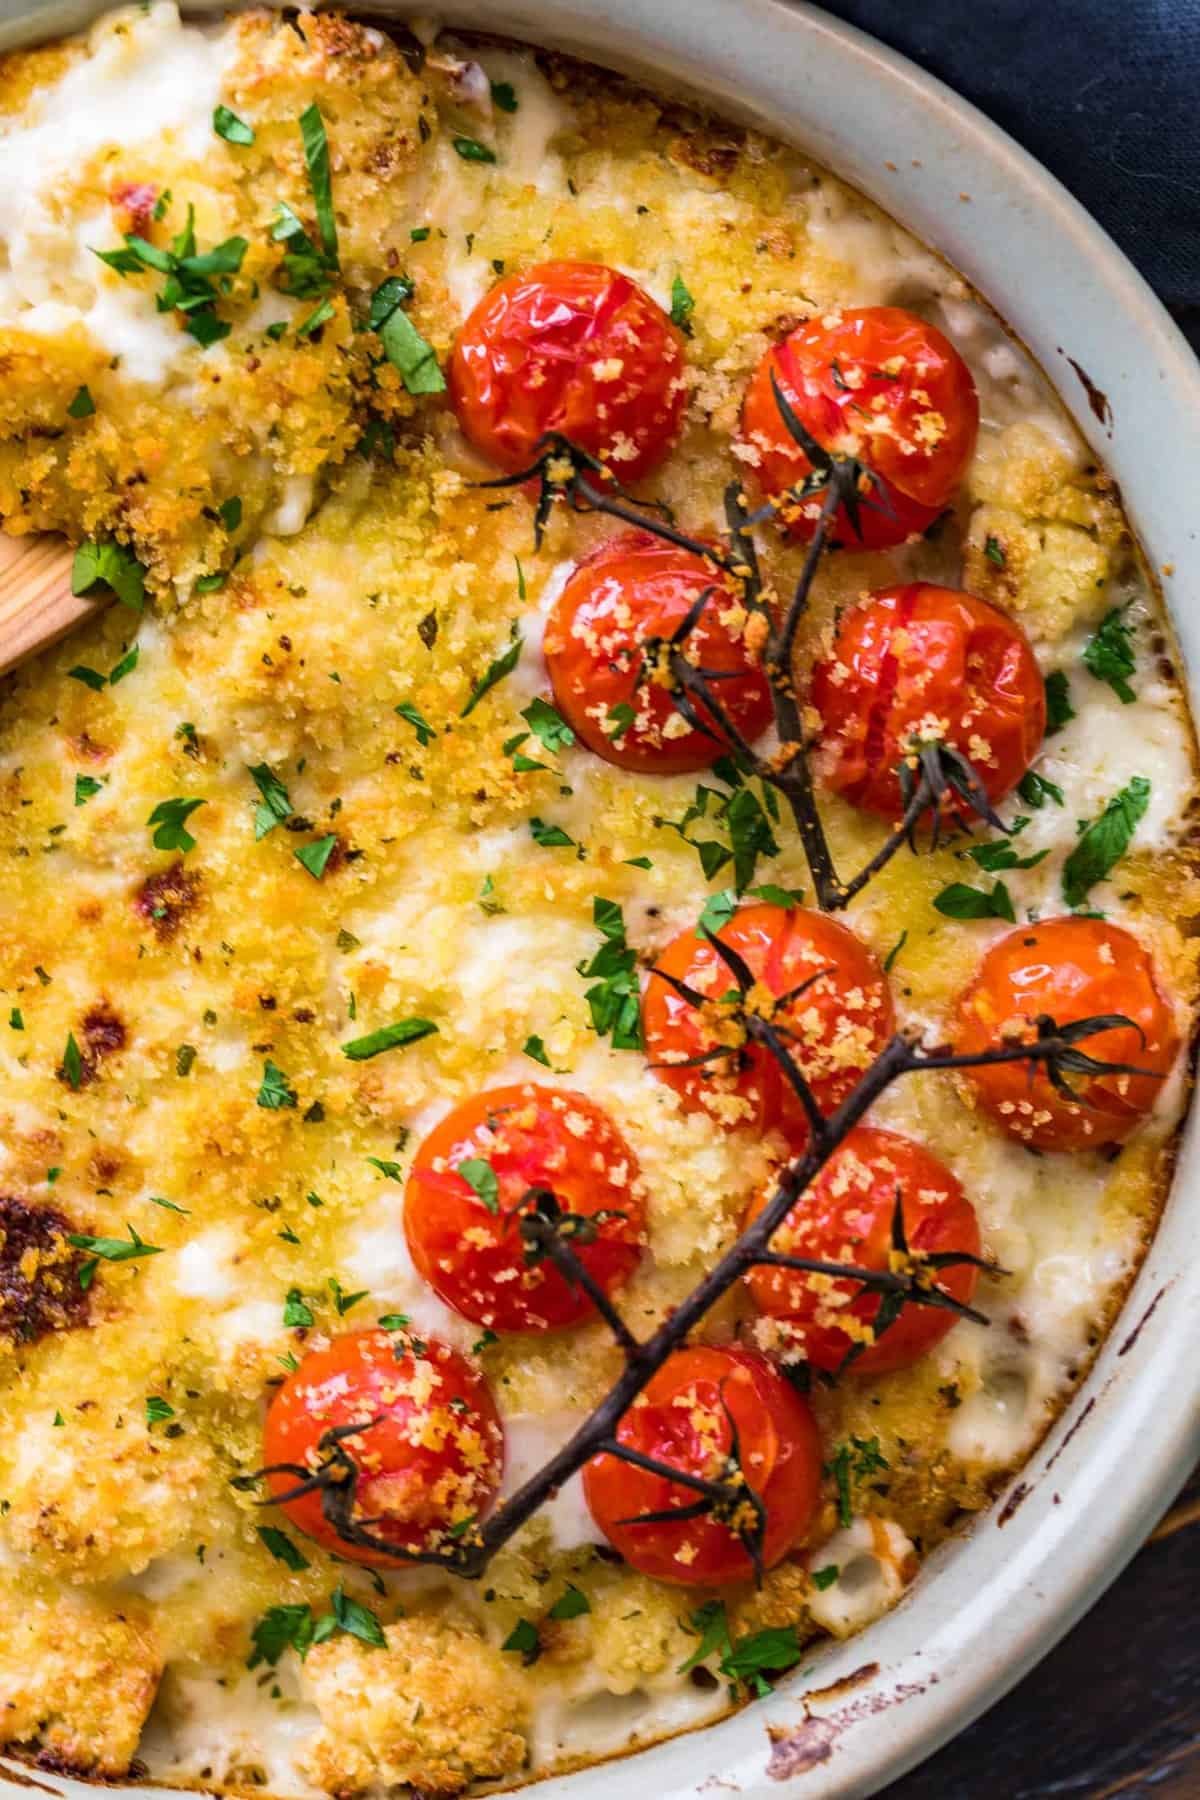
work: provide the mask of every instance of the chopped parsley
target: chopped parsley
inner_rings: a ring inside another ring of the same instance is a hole
[[[695,301],[678,271],[674,276],[671,293],[670,317],[673,323],[687,335],[691,335],[691,316],[695,308]]]
[[[256,1529],[258,1537],[273,1557],[285,1564],[292,1572],[299,1572],[308,1569],[311,1565],[291,1539],[279,1528],[272,1526],[258,1526]]]
[[[369,1164],[377,1169],[385,1178],[397,1181],[403,1180],[403,1172],[400,1164],[395,1161],[368,1156],[366,1160]]]
[[[186,1078],[194,1065],[198,1053],[195,1047],[187,1042],[177,1046],[175,1061],[176,1077]]]
[[[238,530],[242,521],[243,511],[243,505],[239,496],[232,496],[221,502],[217,508],[218,516],[228,532],[232,534]]]
[[[984,556],[997,567],[1003,569],[1006,565],[1006,552],[996,536],[988,535],[985,542],[984,549]]]
[[[555,1621],[566,1621],[590,1613],[591,1609],[590,1602],[586,1594],[569,1582],[563,1592],[550,1608],[548,1616]]]
[[[244,146],[252,144],[255,139],[254,129],[227,107],[219,104],[214,110],[212,124],[216,134],[229,143]]]
[[[733,1640],[722,1601],[710,1601],[692,1614],[689,1623],[699,1639],[698,1647],[677,1672],[684,1673],[717,1656],[718,1670],[734,1687],[750,1687],[758,1698],[773,1691],[769,1675],[777,1675],[791,1668],[800,1660],[803,1650],[793,1626],[767,1628]]]
[[[283,1313],[283,1324],[287,1327],[311,1327],[315,1322],[315,1316],[298,1287],[293,1287],[287,1292]]]
[[[358,1290],[347,1293],[342,1287],[336,1277],[330,1277],[327,1284],[338,1316],[343,1317],[369,1295],[370,1290]]]
[[[888,953],[883,963],[884,973],[890,973],[908,940],[908,931],[903,929],[899,938]]]
[[[521,716],[528,724],[532,733],[548,752],[555,753],[570,747],[575,743],[575,733],[552,704],[541,698],[536,698],[522,711]]]
[[[135,643],[131,648],[113,667],[109,673],[108,680],[110,687],[118,684],[137,667],[140,653],[139,646]]]
[[[161,1247],[154,1246],[142,1240],[134,1227],[127,1223],[128,1240],[79,1234],[68,1234],[67,1242],[73,1247],[87,1253],[85,1261],[79,1266],[78,1279],[80,1287],[85,1290],[90,1288],[99,1262],[104,1261],[116,1263],[144,1258],[162,1253]]]
[[[469,1186],[489,1212],[495,1215],[499,1215],[499,1187],[497,1175],[490,1161],[482,1158],[470,1158],[457,1165],[456,1172]]]
[[[1094,677],[1110,686],[1124,704],[1132,704],[1137,697],[1129,681],[1136,669],[1136,657],[1133,647],[1133,629],[1126,621],[1127,604],[1110,610],[1085,646],[1082,655],[1084,665]]]
[[[530,1035],[526,1040],[523,1046],[523,1053],[546,1068],[550,1068],[551,1064],[542,1038],[538,1035]]]
[[[712,772],[732,790],[727,792],[700,783],[693,800],[679,820],[656,819],[659,828],[673,830],[697,852],[703,873],[710,881],[732,862],[736,893],[743,894],[753,881],[758,857],[773,857],[780,853],[771,828],[777,817],[777,803],[771,789],[763,788],[763,799],[745,781],[731,758],[720,757]],[[728,843],[717,838],[697,839],[689,831],[697,820],[710,820],[724,829]]]
[[[1135,775],[1126,787],[1110,798],[1099,817],[1087,824],[1064,865],[1062,875],[1062,891],[1066,903],[1073,908],[1081,905],[1093,887],[1108,875],[1127,850],[1138,824],[1147,810],[1151,788],[1149,780]]]
[[[81,1054],[73,1033],[68,1033],[61,1066],[63,1076],[73,1091],[78,1091],[81,1085],[83,1069]]]
[[[605,719],[605,732],[613,744],[619,743],[636,721],[636,711],[629,702],[618,702],[608,709]]]
[[[413,284],[405,277],[388,277],[375,291],[372,297],[368,321],[369,328],[379,336],[388,360],[400,375],[406,391],[414,395],[442,393],[446,385],[434,348],[422,336],[403,309],[404,303],[413,296]]]
[[[454,150],[465,161],[484,164],[495,164],[497,159],[494,151],[479,141],[465,136],[457,136],[452,140]]]
[[[257,1105],[267,1110],[278,1110],[297,1107],[297,1094],[290,1085],[285,1074],[269,1058],[265,1061],[261,1084],[257,1094]]]
[[[338,841],[335,832],[295,849],[294,856],[314,879],[321,880]]]
[[[23,1014],[19,1008],[14,1007],[10,1010],[9,1023],[11,1029],[23,1032],[24,1028]]]
[[[836,1485],[839,1523],[842,1528],[848,1528],[853,1522],[854,1488],[867,1480],[870,1476],[890,1468],[890,1464],[882,1454],[877,1436],[867,1440],[853,1435],[849,1441],[839,1445],[824,1472],[833,1476]]]
[[[94,401],[87,386],[81,385],[67,407],[68,415],[74,419],[82,419],[93,415],[96,410]]]
[[[532,1666],[539,1658],[542,1648],[537,1628],[530,1620],[523,1618],[518,1620],[507,1638],[501,1646],[502,1651],[520,1654],[525,1666]]]
[[[961,883],[953,883],[942,889],[933,902],[935,910],[947,917],[963,920],[998,918],[1015,923],[1015,914],[1010,893],[1005,884],[998,880],[989,892]]]
[[[811,1573],[811,1579],[814,1587],[819,1591],[825,1591],[838,1580],[840,1573],[840,1566],[831,1564]]]
[[[74,803],[77,808],[86,804],[87,800],[99,793],[103,784],[99,781],[86,775],[76,774],[74,785]]]
[[[560,826],[535,816],[530,819],[529,824],[530,832],[534,842],[543,847],[576,847],[576,841]]]
[[[1041,810],[1048,799],[1061,808],[1064,804],[1064,797],[1062,788],[1032,770],[1028,770],[1017,787],[1018,796],[1034,810]]]
[[[405,1047],[439,1031],[438,1025],[421,1018],[407,1018],[341,1045],[343,1053],[349,1060],[364,1061],[391,1049]]]
[[[130,547],[111,540],[99,541],[88,540],[78,546],[72,565],[71,592],[80,598],[92,595],[99,589],[108,588],[121,603],[136,611],[143,610],[145,595],[145,570]]]
[[[617,902],[600,897],[593,897],[593,919],[604,940],[594,957],[579,966],[578,973],[596,983],[584,994],[590,1009],[593,1027],[599,1036],[610,1036],[614,1049],[643,1049],[636,953],[627,943],[622,906]]]
[[[987,841],[973,845],[965,852],[984,872],[993,873],[1013,869],[1027,869],[1037,866],[1050,853],[1047,848],[1022,858],[1012,844],[1012,839],[1018,836],[1030,822],[1028,816],[1019,816],[1006,828],[1008,835],[1003,839]]]
[[[260,840],[291,816],[292,806],[287,789],[266,763],[247,767],[261,797],[261,803],[256,809],[254,819],[254,833],[256,841]]]
[[[1064,670],[1055,670],[1045,677],[1045,693],[1047,716],[1046,733],[1050,735],[1060,730],[1077,715],[1071,701],[1069,682]]]
[[[148,1396],[145,1401],[145,1413],[147,1426],[151,1427],[155,1424],[174,1418],[175,1410],[168,1401],[158,1396]]]
[[[229,336],[231,325],[217,316],[216,303],[229,286],[231,277],[239,272],[249,243],[241,236],[233,236],[203,254],[196,250],[194,206],[189,205],[185,226],[165,251],[139,235],[126,233],[123,249],[93,252],[122,277],[150,270],[165,276],[163,288],[155,299],[158,312],[180,311],[185,329],[204,348]]]
[[[206,804],[205,800],[198,798],[177,798],[158,803],[149,816],[146,825],[155,827],[152,840],[155,847],[167,851],[178,851],[184,855],[195,847],[196,840],[186,828],[185,822],[194,811]]]
[[[473,690],[460,715],[463,719],[470,714],[488,692],[514,670],[520,658],[524,640],[514,624],[512,631],[512,640],[507,650],[495,658]]]
[[[518,99],[514,88],[510,83],[492,81],[490,85],[491,98],[498,109],[506,114],[514,114],[518,109]]]
[[[426,747],[434,738],[434,729],[428,722],[413,703],[405,701],[395,705],[394,712],[414,727],[420,747]]]
[[[330,162],[326,129],[319,106],[314,100],[301,114],[299,124],[304,153],[317,220],[322,252],[329,268],[336,270],[339,266],[338,236],[333,204]]]
[[[306,1603],[273,1606],[256,1622],[251,1633],[252,1649],[246,1665],[252,1670],[264,1662],[273,1667],[288,1648],[294,1648],[303,1659],[314,1640],[314,1623],[310,1606]]]

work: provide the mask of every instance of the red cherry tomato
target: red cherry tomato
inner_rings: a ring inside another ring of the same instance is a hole
[[[592,1315],[592,1302],[545,1259],[529,1265],[518,1221],[531,1189],[551,1189],[562,1211],[594,1222],[594,1242],[575,1234],[571,1245],[595,1281],[608,1293],[628,1278],[639,1259],[644,1238],[644,1213],[636,1158],[605,1111],[577,1092],[528,1083],[488,1090],[456,1108],[422,1141],[406,1188],[404,1222],[410,1251],[418,1271],[448,1305],[473,1321],[499,1331],[548,1331]]]
[[[531,465],[539,437],[552,429],[608,464],[619,481],[635,482],[661,462],[678,434],[686,397],[683,338],[662,309],[628,276],[596,262],[553,261],[504,278],[480,300],[460,330],[449,365],[449,397],[464,435],[493,463],[513,473]]]
[[[846,1138],[773,1235],[770,1246],[774,1252],[826,1261],[850,1262],[877,1272],[890,1270],[896,1197],[900,1192],[905,1236],[911,1252],[980,1254],[980,1234],[975,1211],[952,1172],[920,1144],[887,1130],[859,1126]],[[746,1279],[759,1311],[787,1323],[787,1334],[816,1368],[837,1371],[852,1348],[866,1344],[850,1365],[853,1373],[875,1375],[910,1365],[944,1338],[956,1321],[953,1313],[908,1303],[875,1342],[871,1331],[882,1297],[856,1283],[764,1266],[753,1270]],[[977,1285],[977,1269],[969,1263],[949,1267],[936,1276],[936,1285],[960,1302],[969,1303]],[[751,1204],[744,1225],[758,1217],[775,1191],[773,1184]]]
[[[767,904],[743,906],[716,935],[742,957],[756,978],[750,1005],[778,1026],[823,1112],[829,1114],[845,1098],[890,1035],[894,1014],[888,982],[878,958],[848,928],[823,914]],[[676,937],[657,960],[656,967],[712,1001],[701,1012],[653,970],[643,997],[643,1032],[647,1052],[660,1078],[676,1090],[689,1110],[706,1110],[727,1125],[749,1125],[763,1131],[779,1125],[797,1144],[808,1136],[807,1117],[770,1050],[745,1038],[734,976],[711,943],[690,930]],[[734,1053],[693,1063],[723,1045]]]
[[[1044,1068],[1016,1062],[983,1067],[963,1072],[972,1099],[1011,1135],[1036,1148],[1054,1150],[1100,1148],[1124,1141],[1153,1107],[1180,1048],[1172,1010],[1157,984],[1152,959],[1139,940],[1126,930],[1098,919],[1063,917],[1010,931],[991,947],[958,1003],[954,1050],[965,1055],[1035,1039],[1038,1016],[1050,1016],[1061,1026],[1085,1017],[1121,1014],[1137,1025],[1111,1028],[1079,1042],[1078,1049],[1100,1060],[1128,1063],[1150,1074],[1065,1074],[1080,1100],[1072,1100],[1054,1088]]]
[[[411,1550],[436,1549],[453,1526],[488,1512],[499,1487],[503,1461],[503,1433],[487,1383],[464,1358],[441,1342],[422,1342],[380,1329],[345,1333],[308,1353],[273,1396],[265,1423],[264,1450],[266,1464],[290,1463],[314,1471],[327,1457],[321,1441],[327,1432],[360,1422],[363,1429],[340,1441],[361,1472],[354,1495],[353,1519],[376,1537]],[[325,1516],[320,1491],[284,1503],[281,1509],[297,1530],[345,1559],[374,1566],[399,1566],[404,1559],[346,1541]],[[279,1497],[298,1485],[301,1477],[279,1472],[268,1477],[269,1492]]]
[[[765,1358],[747,1349],[694,1347],[674,1351],[623,1417],[615,1434],[622,1446],[707,1480],[728,1478],[736,1428],[738,1465],[767,1511],[762,1563],[771,1567],[804,1537],[818,1505],[822,1460],[819,1434],[809,1405]],[[660,1475],[636,1468],[607,1453],[584,1466],[584,1493],[593,1518],[630,1566],[659,1580],[686,1585],[720,1584],[750,1577],[754,1565],[734,1525],[709,1516],[642,1524],[630,1523],[638,1514],[688,1508],[697,1501],[697,1492]]]
[[[743,736],[753,741],[772,720],[771,694],[760,664],[747,642],[748,618],[726,578],[705,560],[643,532],[632,531],[612,539],[574,568],[547,622],[543,648],[558,707],[583,743],[608,761],[623,767],[662,773],[696,770],[708,766],[729,747],[704,705],[696,708],[711,734],[689,727],[667,688],[651,676],[640,680],[647,640],[668,640],[706,589],[714,591],[685,641],[688,655],[698,666],[732,677],[716,683],[719,702]]]
[[[941,332],[904,309],[880,306],[838,311],[806,321],[763,357],[747,391],[741,424],[748,459],[764,492],[772,497],[806,478],[812,466],[784,423],[771,383],[772,373],[801,424],[822,448],[856,457],[882,481],[882,492],[865,492],[863,497],[885,505],[860,508],[861,537],[841,509],[835,522],[834,541],[872,549],[888,547],[926,529],[950,500],[972,456],[978,429],[978,396],[967,364]],[[819,494],[799,507],[785,508],[782,516],[790,535],[810,537],[822,502]]]
[[[822,770],[828,785],[855,805],[892,819],[904,810],[897,768],[920,742],[943,741],[970,760],[994,804],[1016,786],[1036,755],[1045,731],[1045,686],[1033,651],[1021,628],[997,607],[963,592],[920,582],[879,591],[843,614],[831,656],[814,665],[809,698],[821,718]]]

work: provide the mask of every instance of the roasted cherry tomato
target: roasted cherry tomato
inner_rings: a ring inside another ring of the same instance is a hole
[[[923,583],[912,583],[875,593],[843,614],[831,655],[814,666],[809,697],[821,718],[822,772],[829,786],[855,805],[893,819],[904,810],[897,768],[906,758],[915,771],[916,752],[922,744],[941,741],[968,758],[994,804],[1016,786],[1036,755],[1044,734],[1046,713],[1043,679],[1032,649],[1021,628],[997,607],[964,592]]]
[[[707,730],[691,728],[670,693],[663,647],[707,589],[711,595],[683,643],[690,662],[721,675],[716,685],[719,702],[744,737],[753,741],[773,718],[770,691],[760,663],[747,640],[751,621],[727,579],[701,557],[637,530],[614,537],[573,569],[547,623],[543,646],[557,704],[582,742],[607,760],[622,767],[665,773],[705,768],[729,747],[703,704],[695,707]]]
[[[458,422],[468,439],[492,462],[513,473],[532,464],[538,439],[547,431],[561,432],[581,448],[604,460],[621,482],[637,481],[662,461],[678,433],[686,398],[683,337],[658,305],[629,277],[602,264],[555,260],[504,278],[481,299],[459,332],[449,365],[449,394]]]
[[[1077,1048],[1091,1058],[1128,1064],[1149,1073],[1092,1075],[1066,1070],[1063,1077],[1079,1098],[1073,1100],[1054,1086],[1043,1065],[1004,1063],[964,1071],[968,1094],[1010,1134],[1035,1148],[1057,1150],[1100,1148],[1122,1142],[1152,1109],[1180,1048],[1172,1008],[1160,990],[1149,953],[1132,933],[1102,920],[1069,916],[1011,930],[991,947],[958,1003],[954,1048],[969,1055],[1035,1039],[1038,1017],[1051,1017],[1060,1027],[1089,1016],[1124,1015],[1135,1023],[1102,1031],[1079,1042]]]
[[[645,1232],[638,1162],[605,1110],[576,1092],[528,1083],[488,1090],[454,1109],[423,1141],[413,1163],[406,1190],[403,1222],[416,1269],[450,1307],[473,1321],[500,1331],[544,1331],[576,1322],[592,1313],[592,1303],[581,1289],[573,1288],[548,1259],[531,1261],[518,1221],[537,1204],[531,1194],[553,1194],[539,1204],[572,1218],[564,1234],[593,1279],[608,1293],[628,1277],[639,1259]]]
[[[313,1474],[333,1455],[349,1459],[360,1472],[349,1507],[351,1526],[361,1526],[372,1537],[408,1550],[437,1549],[455,1526],[488,1512],[499,1487],[503,1461],[503,1433],[488,1385],[464,1358],[444,1344],[381,1330],[365,1330],[344,1334],[309,1352],[276,1392],[266,1415],[264,1449],[266,1465],[289,1464]],[[344,1537],[323,1510],[323,1496],[345,1487],[335,1480],[329,1487],[283,1503],[281,1509],[296,1528],[339,1557],[375,1566],[398,1566],[402,1559]],[[304,1473],[278,1472],[267,1477],[271,1494],[281,1497],[300,1484]],[[356,1423],[362,1428],[330,1445],[326,1435]]]
[[[952,1172],[919,1143],[887,1130],[860,1126],[850,1133],[773,1234],[769,1248],[778,1253],[825,1261],[848,1262],[873,1271],[893,1271],[893,1225],[898,1192],[901,1200],[904,1236],[918,1269],[920,1256],[951,1252],[980,1256],[980,1234],[975,1211]],[[908,1366],[943,1339],[956,1322],[953,1313],[909,1302],[876,1339],[873,1330],[882,1297],[859,1283],[760,1265],[746,1278],[759,1311],[785,1323],[786,1335],[818,1369],[837,1370],[853,1350],[852,1372],[874,1375]],[[975,1266],[963,1262],[930,1276],[931,1282],[959,1302],[970,1303],[978,1280]],[[750,1207],[745,1226],[758,1217],[775,1191],[773,1183]]]
[[[805,1076],[822,1111],[828,1115],[843,1100],[876,1055],[891,1031],[894,1015],[889,985],[877,956],[846,927],[821,913],[769,904],[743,906],[716,935],[745,961],[757,981],[748,998],[751,1011],[772,1022]],[[691,1110],[703,1109],[730,1126],[747,1125],[763,1131],[778,1125],[798,1144],[809,1135],[806,1116],[772,1051],[748,1038],[743,1007],[733,973],[710,941],[690,930],[677,937],[658,958],[642,999],[645,1048],[660,1078],[674,1088]],[[707,999],[703,1009],[695,1006],[662,976],[670,976]]]
[[[801,424],[822,448],[856,457],[882,481],[882,491],[864,490],[858,534],[842,508],[835,521],[834,540],[849,545],[883,549],[927,528],[950,500],[970,461],[978,431],[978,397],[967,364],[939,330],[904,309],[882,306],[836,311],[803,323],[763,357],[747,391],[742,422],[744,453],[764,492],[772,498],[806,478],[812,466],[781,417],[771,380],[772,373]],[[792,536],[810,537],[822,502],[819,493],[799,506],[785,505],[779,515]]]
[[[615,1436],[621,1445],[692,1475],[711,1480],[729,1480],[740,1472],[766,1509],[761,1562],[771,1567],[805,1536],[819,1501],[822,1455],[818,1431],[808,1404],[763,1356],[745,1349],[695,1346],[673,1352],[621,1420]],[[637,1468],[607,1453],[584,1466],[584,1493],[593,1518],[629,1565],[659,1580],[686,1585],[722,1584],[751,1576],[754,1565],[737,1527],[750,1528],[756,1515],[747,1504],[729,1521],[709,1515],[638,1524],[637,1515],[679,1510],[682,1516],[699,1500],[697,1492],[664,1476]]]

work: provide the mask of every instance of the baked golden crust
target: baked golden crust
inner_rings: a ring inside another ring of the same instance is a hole
[[[91,1777],[120,1778],[128,1772],[157,1688],[163,1662],[144,1605],[131,1597],[115,1611],[85,1594],[38,1590],[7,1580],[0,1610],[0,1745],[34,1755],[44,1766]]]
[[[514,1665],[464,1624],[444,1618],[401,1620],[387,1628],[387,1650],[370,1650],[351,1640],[325,1643],[309,1654],[303,1679],[321,1714],[322,1728],[304,1749],[303,1769],[320,1788],[339,1797],[407,1785],[438,1795],[460,1793],[474,1778],[498,1779],[519,1774],[527,1758],[525,1731],[531,1706],[528,1682]]]

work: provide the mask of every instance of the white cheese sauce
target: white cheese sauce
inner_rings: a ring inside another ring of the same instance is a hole
[[[115,175],[130,146],[168,141],[184,156],[202,160],[212,145],[212,116],[237,42],[232,29],[183,26],[174,5],[162,0],[143,11],[130,11],[102,20],[90,35],[87,52],[31,100],[18,124],[0,117],[0,325],[59,338],[75,323],[120,364],[127,378],[157,386],[200,350],[172,315],[158,315],[149,282],[120,277],[93,253],[120,243],[112,216],[105,211],[79,220],[66,206],[59,190],[78,181],[81,168],[111,155]]]

